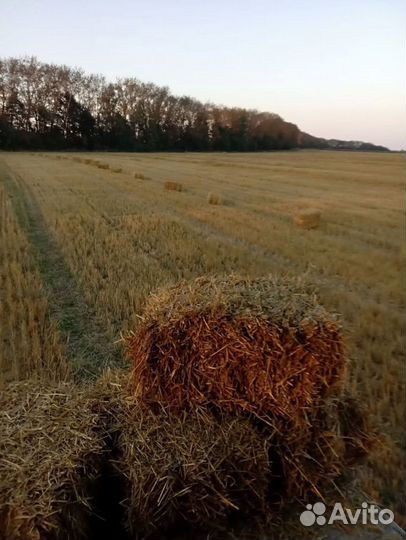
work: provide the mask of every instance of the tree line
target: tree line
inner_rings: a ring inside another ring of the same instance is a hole
[[[133,78],[125,78],[110,82],[101,75],[87,74],[81,69],[40,62],[35,57],[0,59],[0,148],[11,150],[18,149],[148,151],[251,151],[294,148],[300,146],[301,134],[297,126],[284,120],[277,114],[241,108],[230,108],[201,102],[188,96],[174,96],[167,87],[162,87]]]

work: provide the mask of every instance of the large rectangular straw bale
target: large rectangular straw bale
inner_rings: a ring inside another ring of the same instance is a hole
[[[340,326],[336,318],[326,312],[312,295],[307,293],[299,282],[274,277],[251,280],[232,278],[200,278],[191,283],[183,283],[153,295],[147,304],[138,332],[127,339],[128,352],[133,362],[133,382],[135,395],[145,402],[159,404],[172,410],[191,409],[202,406],[211,406],[227,412],[246,411],[261,417],[282,417],[294,423],[303,422],[310,407],[317,407],[325,395],[334,391],[344,377],[346,363]]]
[[[68,383],[50,385],[36,381],[25,381],[11,384],[1,392],[0,402],[0,538],[18,540],[77,538],[88,538],[91,509],[88,497],[88,483],[97,471],[97,464],[103,451],[103,441],[98,426],[98,415],[93,412],[90,394]]]
[[[337,487],[351,477],[349,469],[367,454],[376,437],[373,432],[368,433],[367,414],[361,410],[357,401],[345,394],[343,385],[346,369],[345,349],[340,325],[336,317],[325,310],[311,291],[301,281],[272,276],[254,280],[232,277],[206,277],[158,291],[149,298],[138,329],[126,339],[127,351],[133,365],[131,385],[134,402],[159,431],[147,442],[142,434],[150,428],[140,429],[137,419],[121,421],[122,425],[132,425],[122,435],[123,458],[136,500],[148,500],[151,508],[160,508],[155,495],[148,491],[140,492],[136,479],[144,477],[148,460],[168,478],[171,467],[167,465],[174,455],[179,462],[186,458],[180,450],[184,440],[195,441],[193,420],[200,415],[221,422],[225,417],[239,419],[245,425],[243,432],[248,433],[251,425],[267,447],[268,463],[256,471],[267,477],[268,489],[263,505],[269,515],[277,516],[285,509],[307,500],[337,498]],[[219,458],[232,444],[232,435],[227,432],[215,450]],[[142,474],[138,453],[132,456],[130,440],[144,448],[145,468]],[[165,515],[182,512],[172,500]],[[172,485],[160,485],[163,493],[172,493]],[[209,427],[196,424],[199,436]],[[212,432],[209,437],[213,442],[217,439]],[[149,515],[148,510],[143,507],[142,514]],[[140,519],[132,513],[132,521]],[[127,440],[127,431],[134,433]],[[218,437],[223,428],[217,427]],[[162,456],[166,449],[170,456]]]

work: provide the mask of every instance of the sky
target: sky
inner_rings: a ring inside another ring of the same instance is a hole
[[[192,96],[202,101],[274,112],[315,136],[372,142],[397,150],[406,147],[405,103],[406,99],[405,0],[103,0],[0,0],[0,57],[36,56],[39,60],[83,68],[86,72],[104,74],[109,80],[129,76],[169,87],[174,94]]]

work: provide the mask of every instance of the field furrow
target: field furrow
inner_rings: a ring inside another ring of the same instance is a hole
[[[33,195],[20,176],[13,173],[2,165],[1,172],[1,178],[10,198],[20,225],[29,241],[36,267],[40,275],[49,299],[49,307],[53,320],[57,321],[58,329],[64,337],[66,355],[74,368],[82,374],[94,375],[96,371],[104,366],[119,360],[120,352],[106,336],[102,325],[95,316],[94,312],[84,299],[84,295],[78,287],[74,277],[67,266],[65,260],[56,243],[46,223]]]

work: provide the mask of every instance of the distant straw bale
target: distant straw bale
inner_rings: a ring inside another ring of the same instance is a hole
[[[100,164],[99,160],[91,159],[92,158],[88,158],[84,160],[85,163],[89,165],[96,166],[98,166]]]
[[[46,385],[42,382],[27,381],[12,384],[2,391],[0,398],[0,504],[0,538],[22,540],[89,537],[86,528],[89,523],[90,507],[86,493],[89,480],[96,472],[96,465],[103,448],[102,437],[96,432],[97,416],[92,410],[90,397],[83,391],[70,384]]]
[[[183,191],[183,186],[181,183],[172,181],[166,181],[164,184],[164,188],[167,190],[173,191],[177,191],[179,192]]]
[[[210,192],[207,199],[209,204],[214,205],[222,205],[224,202],[222,197],[218,194]]]
[[[312,229],[316,228],[320,225],[321,217],[321,212],[317,210],[310,210],[310,209],[301,212],[294,216],[294,222],[298,227],[306,229]]]
[[[134,172],[133,177],[135,178],[133,179],[138,179],[145,180],[146,178],[144,174],[138,172]]]
[[[110,167],[110,170],[115,173],[122,173],[123,171],[123,169],[119,167]]]
[[[98,163],[97,166],[99,169],[103,169],[105,170],[109,169],[109,164],[105,163]]]
[[[133,382],[135,395],[148,404],[157,403],[172,410],[192,409],[201,406],[211,406],[227,412],[246,411],[261,417],[281,417],[296,423],[304,422],[309,407],[314,407],[343,380],[346,364],[340,327],[336,319],[326,312],[299,282],[275,277],[252,280],[231,277],[227,278],[200,278],[190,283],[185,282],[160,292],[149,300],[138,332],[127,339],[128,352],[133,361]]]

